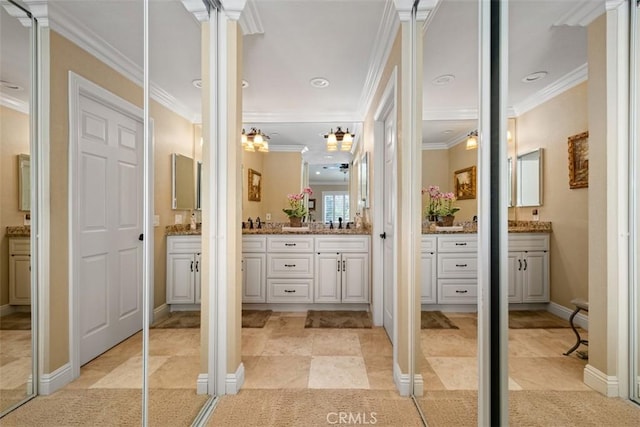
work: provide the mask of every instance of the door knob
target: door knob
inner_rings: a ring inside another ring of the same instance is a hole
[[[379,236],[381,237],[379,238],[386,239],[386,232],[381,233]]]
[[[143,241],[143,234],[140,234],[138,238],[139,241]]]

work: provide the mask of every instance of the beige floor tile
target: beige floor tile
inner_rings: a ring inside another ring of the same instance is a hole
[[[358,330],[358,334],[361,350],[363,355],[380,355],[393,356],[393,350],[391,342],[384,331],[379,328],[376,330]]]
[[[182,329],[154,329],[150,330],[149,351],[150,355],[157,356],[198,356],[200,353],[200,330],[196,328],[186,328]]]
[[[117,367],[111,372],[88,388],[141,388],[142,382],[142,356],[137,356],[129,359],[124,363]],[[169,358],[166,356],[150,356],[148,362],[148,370],[150,376],[163,365]]]
[[[477,376],[477,359],[474,357],[427,357],[427,361],[432,368],[447,390],[477,390],[478,383]]]
[[[421,338],[420,345],[425,357],[476,357],[477,353],[477,338],[465,336],[456,330],[421,330]]]
[[[524,390],[546,390],[550,389],[558,391],[571,390],[591,390],[583,383],[583,372],[586,362],[579,359],[565,356],[557,357],[527,358],[510,358],[509,374]]]
[[[111,356],[105,354],[95,359],[81,367],[80,377],[75,380],[65,387],[72,389],[84,389],[88,388],[123,364],[129,359],[121,355]]]
[[[334,389],[369,389],[370,387],[363,357],[349,356],[312,356],[308,385],[311,388]]]
[[[257,360],[255,364],[245,364],[245,388],[263,388],[267,389],[288,388],[296,388],[303,389],[307,388],[309,376],[309,371],[311,360],[311,356],[261,356],[256,358]]]
[[[5,365],[0,366],[0,389],[14,389],[24,385],[26,391],[26,383],[32,371],[32,361],[31,357],[21,357],[23,358],[18,358]]]
[[[160,366],[149,378],[149,388],[174,389],[185,389],[196,390],[196,385],[198,376],[200,369],[200,356],[173,356]]]
[[[423,378],[424,390],[445,390],[447,389],[439,377],[425,358],[421,358],[419,362],[418,372],[422,375]]]
[[[332,329],[330,330],[318,330],[313,335],[312,355],[317,356],[325,355],[328,356],[362,356],[360,342],[357,333],[350,330],[349,331]]]
[[[265,345],[269,338],[266,334],[245,334],[243,329],[242,335],[241,352],[242,356],[258,356],[262,354],[264,350]]]
[[[387,390],[395,390],[395,384],[393,378],[393,356],[374,356],[369,355],[364,358],[370,389]]]
[[[130,358],[142,355],[142,333],[138,332],[124,341],[117,345],[106,352],[104,354],[108,356],[119,356],[125,358]]]
[[[262,355],[267,356],[282,356],[286,355],[295,356],[311,356],[312,352],[313,336],[281,335],[270,337],[265,343]]]

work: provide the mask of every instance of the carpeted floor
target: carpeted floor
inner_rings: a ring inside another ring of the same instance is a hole
[[[440,311],[421,311],[421,329],[459,329],[449,318]]]
[[[176,312],[171,312],[167,318],[161,320],[151,327],[155,329],[193,328],[200,328],[200,311],[178,311]],[[260,328],[264,327],[272,313],[272,310],[242,310],[242,327],[247,328]]]
[[[543,329],[566,328],[570,327],[568,320],[563,319],[547,311],[518,311],[509,311],[509,328],[514,329]]]
[[[594,391],[509,391],[509,426],[538,426],[542,427],[553,426],[614,426],[619,427],[640,425],[640,407],[630,402],[615,398],[608,398]],[[424,396],[420,397],[418,401],[430,427],[447,426],[477,426],[477,391],[426,391]]]
[[[322,311],[308,310],[304,328],[372,328],[372,323],[370,313],[365,311]]]
[[[4,316],[0,317],[0,330],[31,330],[31,313],[25,312],[15,312]]]
[[[246,427],[267,426],[303,426],[308,427],[338,424],[342,415],[342,424],[388,426],[423,426],[411,398],[399,396],[394,390],[351,390],[329,389],[322,390],[284,389],[275,390],[255,389],[252,390],[241,390],[239,394],[223,396],[207,425],[212,426]]]

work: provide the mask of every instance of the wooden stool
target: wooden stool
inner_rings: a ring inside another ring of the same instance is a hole
[[[573,347],[563,354],[565,355],[569,355],[573,352],[582,344],[588,346],[588,340],[582,339],[579,333],[574,324],[574,319],[577,314],[582,310],[589,312],[589,303],[580,298],[576,298],[570,302],[576,307],[569,319],[570,326],[575,334],[577,339],[577,341]],[[584,359],[588,359],[587,353],[579,351],[578,353],[580,358]]]

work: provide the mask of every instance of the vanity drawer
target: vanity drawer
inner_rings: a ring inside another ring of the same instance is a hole
[[[254,253],[259,252],[266,252],[266,236],[246,236],[242,238],[242,252],[252,252]]]
[[[315,252],[369,252],[369,236],[360,236],[346,237],[342,236],[340,237],[316,237],[315,246]]]
[[[313,237],[299,236],[269,236],[267,239],[267,252],[293,252],[297,253],[304,252],[313,252],[314,246],[314,242]]]
[[[438,236],[437,240],[438,248],[438,252],[475,252],[477,249],[477,235],[468,235],[464,236]]]
[[[469,254],[446,253],[448,254],[438,254],[438,278],[477,278],[477,253]]]
[[[267,303],[296,303],[313,302],[313,294],[312,287],[313,279],[267,279],[267,286],[268,290],[267,299]]]
[[[433,252],[436,250],[437,244],[436,245],[437,240],[435,236],[422,236],[421,239],[421,252]]]
[[[9,254],[15,254],[30,255],[30,238],[9,238]]]
[[[286,277],[309,278],[313,278],[313,254],[299,254],[295,255],[289,254],[267,254],[267,277]]]
[[[201,236],[167,236],[167,253],[196,253],[201,252]]]
[[[549,234],[519,234],[511,233],[508,238],[508,251],[549,251]]]
[[[438,279],[438,304],[477,304],[477,298],[478,294],[477,287],[477,279],[465,279],[461,280],[457,279]]]

